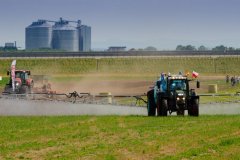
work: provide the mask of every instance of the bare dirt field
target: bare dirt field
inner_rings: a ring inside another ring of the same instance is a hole
[[[111,92],[113,96],[114,95],[141,95],[148,92],[147,91],[155,84],[156,79],[150,80],[142,80],[144,79],[136,80],[137,79],[131,80],[128,79],[124,80],[125,79],[117,80],[112,80],[106,79],[108,80],[102,80],[97,77],[93,77],[90,79],[91,78],[82,79],[78,81],[70,82],[56,82],[52,83],[52,89],[58,91],[56,92],[61,92],[66,93],[74,91],[87,93],[96,94],[103,92]],[[190,82],[190,86],[191,88],[195,88],[197,92],[207,92],[208,90],[208,84],[203,81],[210,80],[217,80],[222,81],[224,80],[224,76],[205,76],[198,80],[203,83],[201,83],[201,87],[200,89],[196,89],[196,81]]]
[[[87,93],[96,94],[103,92],[110,92],[114,95],[136,95],[146,93],[149,89],[149,87],[153,85],[153,81],[133,80],[100,80],[94,79],[96,80],[83,80],[78,82],[70,83],[57,82],[52,85],[52,89],[57,91],[59,92],[63,92],[65,93],[73,91],[83,92]]]

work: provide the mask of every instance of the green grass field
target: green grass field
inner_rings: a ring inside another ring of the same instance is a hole
[[[240,159],[240,116],[223,116],[180,117],[162,117],[122,116],[76,116],[44,117],[0,117],[0,159],[95,159],[105,159],[109,160],[120,159],[202,159]]]
[[[240,57],[220,57],[216,58],[206,57],[164,57],[156,58],[158,57],[150,58],[142,57],[136,58],[103,58],[99,59],[89,58],[81,59],[77,58],[67,59],[21,59],[17,60],[17,68],[26,69],[31,70],[33,74],[58,74],[62,75],[94,73],[124,73],[151,74],[158,75],[162,72],[168,72],[177,73],[180,71],[193,70],[197,71],[202,74],[240,74]],[[2,59],[0,62],[0,74],[5,75],[10,66],[12,60],[8,59]]]

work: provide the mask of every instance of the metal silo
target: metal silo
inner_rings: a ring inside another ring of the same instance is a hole
[[[78,26],[79,38],[79,50],[82,51],[86,52],[91,51],[91,27],[84,25],[80,25],[82,26]]]
[[[79,40],[78,35],[78,29],[77,31],[76,27],[70,26],[68,21],[66,21],[61,18],[60,17],[60,21],[55,23],[55,24],[53,27],[53,34],[52,45],[53,49],[63,50],[68,51],[78,51],[79,49],[79,43],[78,45]]]
[[[39,20],[36,22],[34,22],[29,26],[25,28],[25,46],[27,50],[32,49],[49,48],[51,48],[52,34],[52,25],[51,25],[45,20]]]

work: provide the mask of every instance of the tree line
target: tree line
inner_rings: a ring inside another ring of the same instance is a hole
[[[174,50],[179,51],[217,51],[221,52],[234,51],[240,51],[240,48],[229,47],[222,45],[215,46],[214,48],[210,48],[206,47],[203,45],[202,45],[198,47],[196,47],[192,45],[177,45],[176,49]],[[157,48],[152,46],[149,46],[145,48],[134,49],[136,48],[129,49],[129,51],[157,51]]]
[[[191,45],[185,45],[187,46],[182,45],[178,45],[176,48],[176,51],[219,51],[223,52],[230,51],[240,51],[240,48],[228,47],[223,45],[219,45],[213,48],[208,48],[203,45],[202,45],[197,48],[195,46]]]

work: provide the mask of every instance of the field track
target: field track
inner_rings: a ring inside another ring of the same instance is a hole
[[[10,99],[0,99],[0,115],[143,115],[147,115],[147,111],[145,107],[125,106],[104,105],[90,104],[75,104],[63,102],[35,101],[18,100],[14,101]],[[215,115],[226,114],[231,115],[236,114],[240,114],[240,105],[237,103],[231,103],[233,104],[225,103],[219,104],[200,104],[200,114],[209,115]]]

